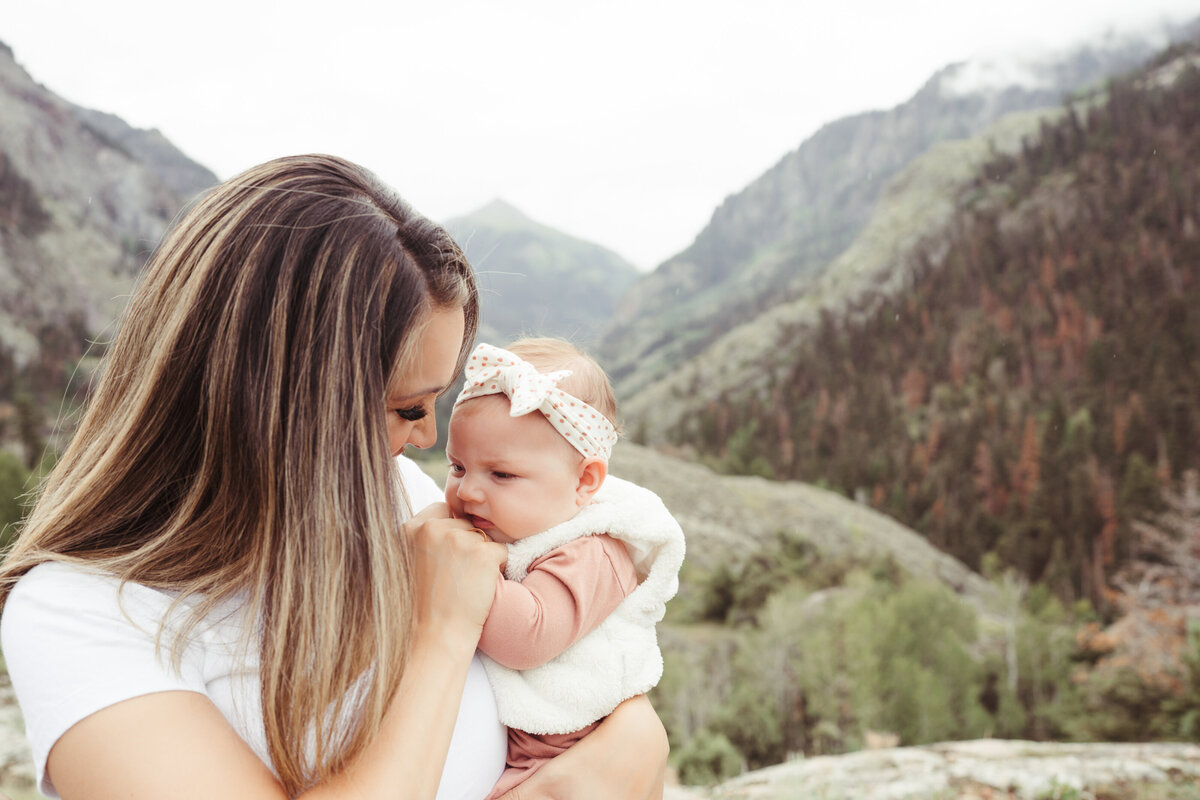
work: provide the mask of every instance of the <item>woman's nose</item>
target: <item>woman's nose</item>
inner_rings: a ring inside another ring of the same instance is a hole
[[[408,443],[419,449],[426,449],[432,447],[437,442],[437,432],[434,414],[430,413],[414,424],[409,434]]]

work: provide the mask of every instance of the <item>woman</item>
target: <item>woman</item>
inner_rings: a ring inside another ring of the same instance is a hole
[[[437,505],[411,516],[430,490],[400,456],[406,446],[427,447],[435,442],[434,401],[453,381],[475,332],[478,297],[466,258],[444,230],[421,217],[366,171],[340,159],[313,155],[265,163],[217,187],[188,212],[151,257],[80,425],[0,571],[4,652],[25,717],[43,792],[68,798],[482,797],[503,766],[503,736],[496,737],[495,705],[472,657],[505,553]],[[510,799],[660,796],[666,744],[660,724],[642,697],[617,710],[582,754],[573,753]]]

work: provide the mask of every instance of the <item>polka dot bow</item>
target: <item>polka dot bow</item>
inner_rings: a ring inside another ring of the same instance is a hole
[[[542,374],[532,365],[509,351],[486,344],[479,344],[472,353],[465,368],[466,385],[455,401],[455,407],[467,400],[493,394],[505,394],[511,402],[510,416],[517,417],[539,410],[572,446],[586,457],[599,457],[607,461],[617,438],[616,431],[608,419],[585,402],[557,388],[559,382],[572,373],[570,369]]]

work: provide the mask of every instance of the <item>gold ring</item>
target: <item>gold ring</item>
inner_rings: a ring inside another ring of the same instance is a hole
[[[485,542],[491,542],[490,537],[481,529],[477,527],[473,527],[469,529],[469,530],[480,535]]]

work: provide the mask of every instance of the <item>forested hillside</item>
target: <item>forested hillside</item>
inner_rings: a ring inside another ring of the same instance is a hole
[[[971,139],[1014,112],[1055,108],[1067,96],[1142,64],[1162,49],[1165,37],[1182,35],[1174,28],[1161,31],[1163,37],[1131,35],[1088,42],[1071,51],[994,64],[973,61],[950,65],[939,71],[909,100],[891,109],[868,111],[829,122],[743,190],[726,198],[690,246],[645,277],[621,301],[602,340],[601,353],[622,397],[633,400],[665,381],[689,361],[703,359],[723,335],[779,304],[805,296],[831,263],[860,236],[890,180],[936,144]],[[977,80],[991,68],[992,79]],[[664,400],[659,394],[642,406]]]
[[[674,443],[690,447],[728,469],[823,483],[864,501],[923,532],[937,545],[977,569],[989,556],[1066,597],[1083,597],[1104,608],[1109,577],[1135,549],[1133,521],[1160,508],[1160,490],[1200,466],[1200,60],[1195,44],[1173,48],[1145,71],[1112,81],[1100,101],[1081,101],[1027,142],[1018,155],[995,157],[959,195],[960,210],[946,234],[919,249],[908,286],[893,294],[875,294],[844,315],[824,314],[817,326],[797,325],[784,332],[760,366],[771,377],[765,392],[731,390],[667,434]]]
[[[678,453],[695,453],[729,471],[827,485],[919,530],[934,544],[995,581],[982,613],[972,613],[971,593],[906,578],[886,559],[846,564],[819,556],[785,530],[792,508],[768,502],[781,519],[778,541],[720,566],[690,565],[683,593],[662,627],[668,670],[654,697],[676,744],[675,758],[685,781],[707,783],[740,769],[896,741],[905,744],[980,737],[1090,741],[1195,740],[1200,737],[1200,626],[1200,353],[1200,47],[1173,48],[1140,73],[1114,81],[1097,96],[1081,98],[1010,155],[998,155],[960,190],[948,228],[916,246],[904,286],[866,297],[844,316],[827,311],[815,325],[796,322],[759,350],[762,384],[737,383],[665,434]],[[675,398],[682,404],[713,390],[711,381]]]

